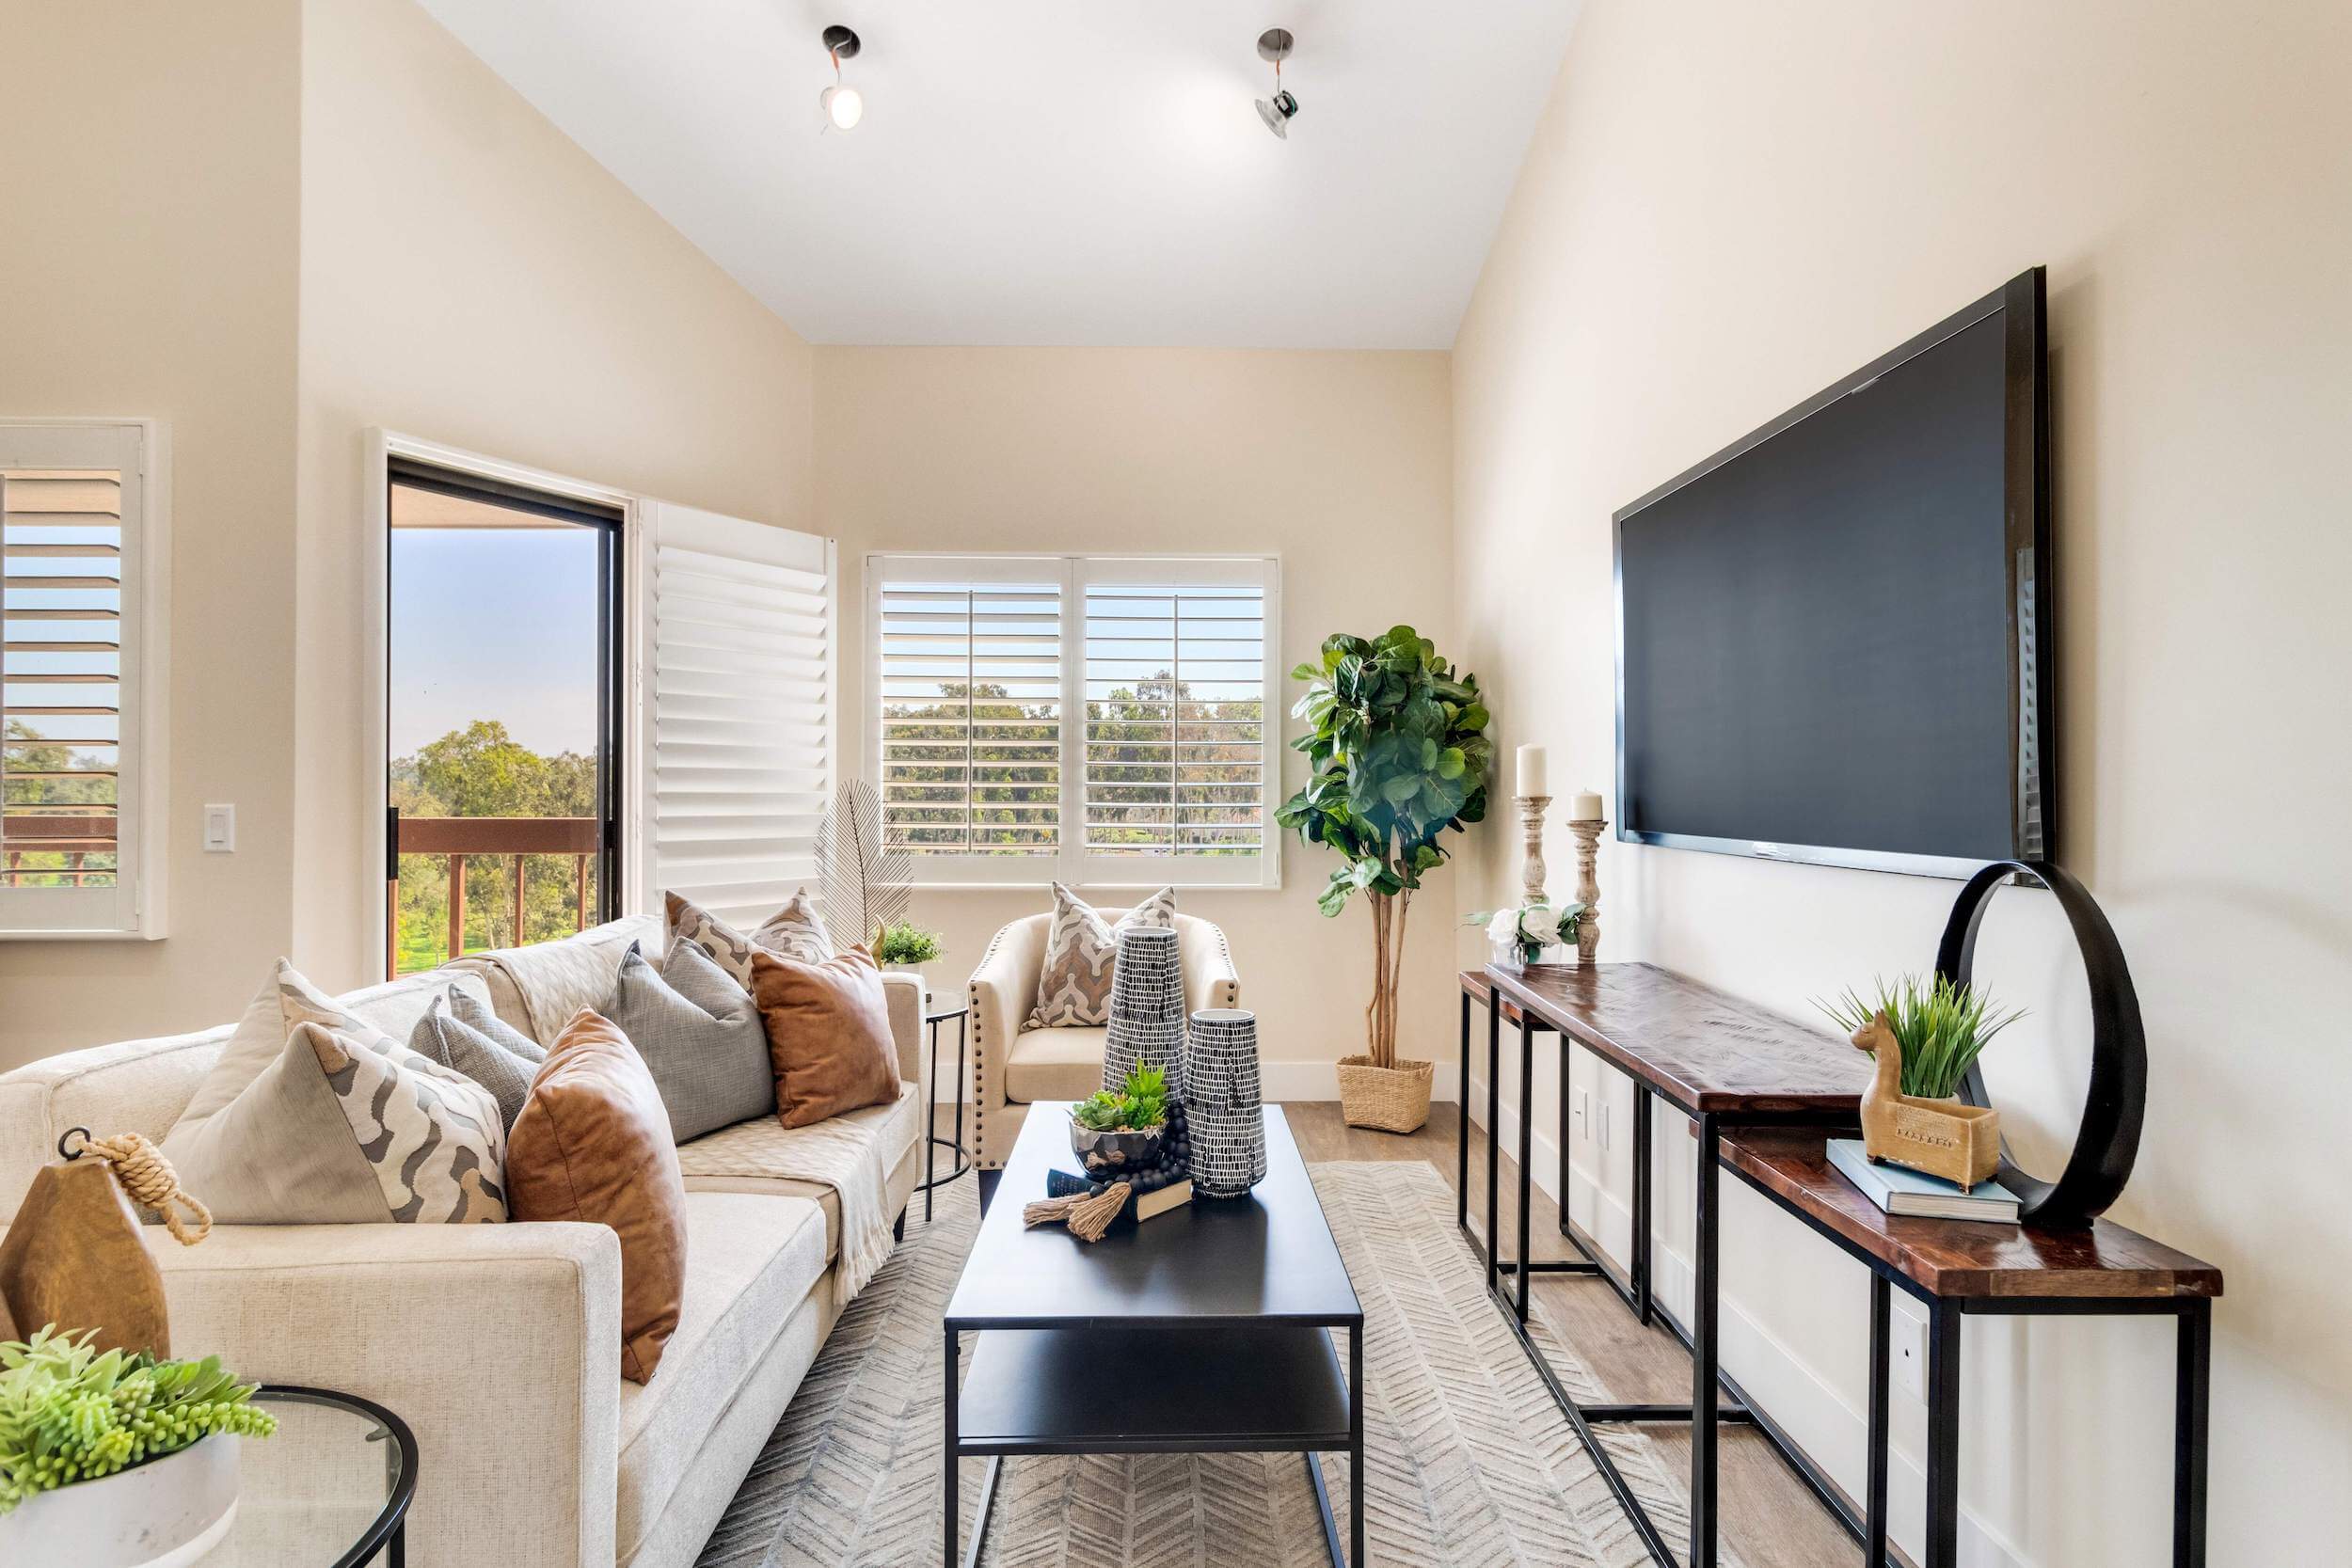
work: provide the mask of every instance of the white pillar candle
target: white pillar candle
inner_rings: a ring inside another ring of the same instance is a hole
[[[1588,789],[1578,792],[1572,798],[1568,820],[1577,821],[1597,821],[1603,819],[1603,806],[1599,793]]]
[[[1517,749],[1517,767],[1518,793],[1519,797],[1543,797],[1549,795],[1547,752],[1541,745],[1523,744]]]

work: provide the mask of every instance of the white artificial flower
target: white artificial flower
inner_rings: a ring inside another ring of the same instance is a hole
[[[1518,918],[1518,911],[1506,909],[1496,911],[1489,921],[1486,929],[1490,942],[1505,943],[1515,942]]]
[[[1547,905],[1531,905],[1521,912],[1519,918],[1519,930],[1526,939],[1538,944],[1547,945],[1558,941],[1558,912]]]

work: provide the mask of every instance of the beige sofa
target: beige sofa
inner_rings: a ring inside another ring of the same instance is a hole
[[[1099,1089],[1107,1030],[1103,1027],[1030,1028],[1027,1022],[1036,1004],[1052,917],[1048,911],[1013,921],[999,929],[969,980],[969,1003],[974,1037],[973,1094],[974,1163],[985,1175],[1001,1169],[1010,1153],[1030,1103],[1083,1099]],[[1175,918],[1187,1012],[1208,1007],[1238,1007],[1240,981],[1222,930],[1207,920],[1179,913]],[[1098,912],[1114,924],[1128,911],[1104,910]]]
[[[176,1352],[219,1354],[238,1372],[265,1381],[323,1386],[372,1397],[404,1417],[421,1443],[420,1483],[408,1525],[409,1561],[429,1564],[495,1563],[501,1568],[669,1568],[692,1562],[840,1314],[834,1284],[840,1206],[832,1187],[777,1176],[755,1153],[760,1122],[695,1139],[688,1192],[688,1274],[681,1321],[653,1380],[641,1387],[619,1377],[619,1248],[610,1228],[580,1224],[221,1227],[193,1249],[151,1226],[147,1240],[164,1273]],[[0,1219],[14,1215],[35,1173],[69,1126],[164,1136],[230,1032],[227,1024],[198,1033],[105,1045],[46,1059],[0,1076]],[[842,1119],[882,1142],[886,1214],[901,1217],[918,1174],[920,989],[908,977],[885,975],[905,1092],[897,1104]],[[471,959],[342,998],[356,1014],[402,1039],[434,993],[462,984],[527,1033],[532,1021],[496,965]],[[631,939],[658,948],[660,922],[627,919],[569,939],[587,959],[614,966]]]

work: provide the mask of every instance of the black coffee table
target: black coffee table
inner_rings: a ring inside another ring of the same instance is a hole
[[[1304,1453],[1334,1568],[1363,1568],[1362,1311],[1281,1111],[1267,1106],[1268,1175],[1247,1198],[1202,1199],[1089,1245],[1057,1226],[1024,1229],[1022,1207],[1044,1195],[1046,1169],[1067,1154],[1067,1105],[1033,1104],[945,1315],[945,1568],[958,1568],[960,1458],[990,1458],[967,1563],[977,1562],[1005,1456],[1108,1452],[1295,1451]],[[1345,1449],[1351,1465],[1349,1541],[1343,1553],[1316,1452]],[[958,1386],[959,1341],[977,1333],[969,1375]],[[1328,1330],[1344,1328],[1348,1342],[1344,1377]],[[1151,1398],[1138,1398],[1136,1369],[1152,1369]]]

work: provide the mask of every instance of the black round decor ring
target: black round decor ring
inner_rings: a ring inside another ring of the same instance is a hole
[[[2020,1220],[2048,1227],[2080,1227],[2109,1207],[2123,1189],[2134,1166],[2142,1128],[2146,1085],[2145,1037],[2137,999],[2121,946],[2103,912],[2078,879],[2051,862],[2001,861],[1988,863],[1971,878],[1959,895],[1941,938],[1936,962],[1938,973],[1962,986],[1970,982],[1977,930],[1991,892],[2015,875],[2049,890],[2064,911],[2082,956],[2089,983],[2092,1025],[2092,1058],[2087,1101],[2072,1154],[2056,1182],[2038,1180],[2017,1167],[2003,1138],[1998,1178],[2020,1200]],[[1990,1105],[1979,1066],[1972,1065],[1961,1091],[1964,1103]]]

